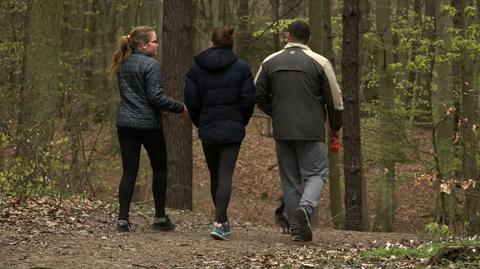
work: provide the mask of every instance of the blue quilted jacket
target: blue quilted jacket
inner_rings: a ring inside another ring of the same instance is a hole
[[[127,58],[121,66],[118,73],[118,82],[121,99],[117,112],[117,118],[116,125],[119,127],[127,127],[141,129],[162,129],[162,118],[161,111],[165,111],[177,113],[181,113],[184,109],[183,103],[165,96],[160,64],[157,60],[140,50],[134,50],[132,54]]]

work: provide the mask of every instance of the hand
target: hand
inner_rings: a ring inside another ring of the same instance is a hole
[[[187,108],[184,104],[184,108],[182,112],[181,111],[181,116],[186,119],[190,119],[189,113]]]
[[[338,152],[340,149],[339,136],[339,132],[337,131],[331,131],[331,134],[330,139],[331,143],[330,148],[329,147],[330,152]]]

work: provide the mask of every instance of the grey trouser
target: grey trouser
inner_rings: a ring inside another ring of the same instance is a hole
[[[325,143],[320,141],[286,140],[276,140],[277,157],[279,166],[279,171],[283,189],[284,197],[284,201],[286,208],[291,232],[294,233],[298,230],[299,225],[295,218],[295,210],[299,207],[304,207],[311,216],[319,202],[321,192],[325,184],[328,177],[328,162]]]

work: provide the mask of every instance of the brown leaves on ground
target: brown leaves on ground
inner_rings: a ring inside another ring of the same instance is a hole
[[[149,228],[153,215],[153,205],[145,203],[133,205],[131,219],[134,227],[130,233],[119,233],[115,231],[115,219],[116,207],[100,201],[94,201],[79,197],[65,199],[51,198],[31,198],[18,203],[14,198],[0,194],[0,268],[173,268],[276,268],[287,265],[303,268],[350,268],[354,267],[377,268],[379,263],[364,261],[359,257],[360,250],[383,245],[387,242],[397,242],[416,239],[412,234],[393,234],[365,233],[318,229],[314,231],[314,241],[310,243],[291,243],[289,236],[281,233],[275,228],[236,221],[232,228],[233,234],[229,241],[216,241],[209,237],[210,221],[205,215],[190,211],[170,210],[170,214],[177,227],[175,232],[158,233]],[[406,268],[414,266],[419,261],[411,260],[384,260],[381,265]]]

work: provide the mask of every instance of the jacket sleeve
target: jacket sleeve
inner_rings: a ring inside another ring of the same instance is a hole
[[[194,80],[191,75],[191,71],[189,71],[186,76],[184,88],[185,105],[187,108],[191,119],[194,125],[197,127],[199,126],[199,120],[202,103],[202,101],[198,86]]]
[[[243,116],[245,126],[247,125],[253,113],[254,108],[255,104],[255,87],[250,67],[246,66],[245,72],[246,74],[244,79],[242,82],[240,90],[240,104]]]
[[[271,91],[266,70],[265,69],[265,63],[262,63],[256,75],[254,83],[255,83],[256,91],[255,95],[257,104],[260,109],[268,115],[272,116],[272,102]]]
[[[338,131],[342,126],[343,122],[342,118],[343,110],[343,106],[342,93],[338,84],[334,73],[333,68],[329,62],[323,67],[324,69],[321,75],[322,98],[325,102],[326,107],[327,111],[329,124],[332,131]]]
[[[163,111],[167,111],[177,113],[181,113],[184,108],[183,103],[170,98],[166,96],[164,92],[163,81],[160,65],[157,61],[153,61],[147,70],[146,77],[146,94],[149,102],[154,106],[158,108]]]

